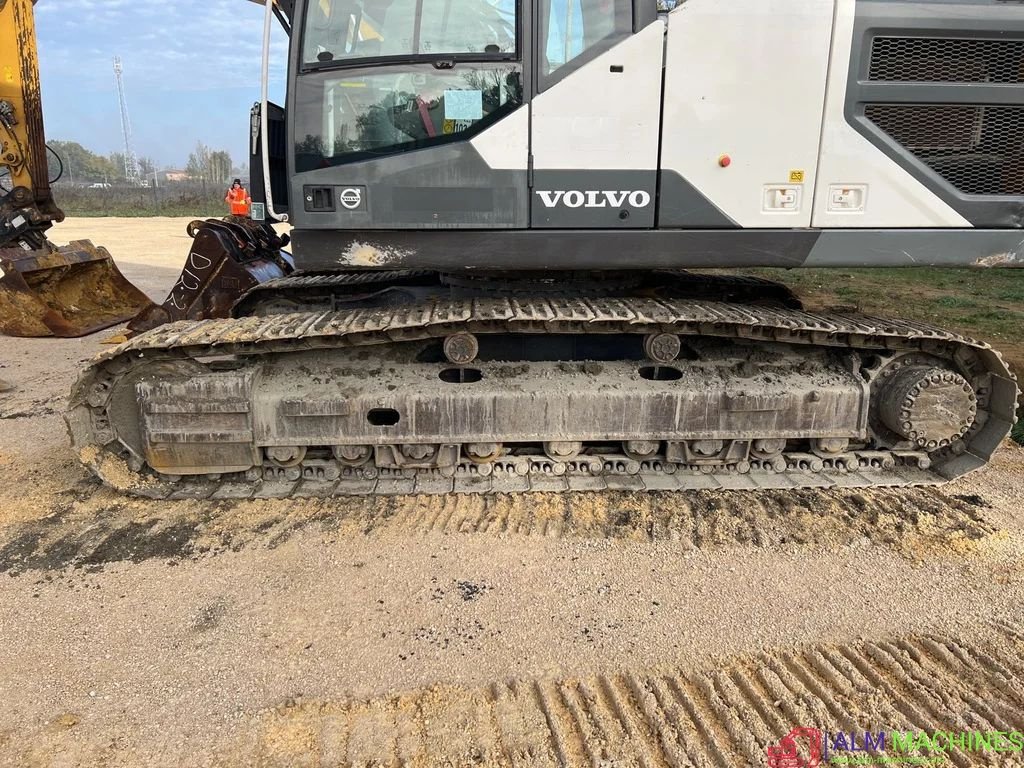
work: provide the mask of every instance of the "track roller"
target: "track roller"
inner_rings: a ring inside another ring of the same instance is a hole
[[[678,335],[668,333],[650,334],[644,338],[644,352],[650,360],[660,363],[670,363],[678,358],[682,350],[682,344]]]
[[[811,452],[823,458],[829,458],[844,453],[849,449],[850,441],[848,438],[816,438],[811,440]]]
[[[562,461],[579,456],[583,449],[583,443],[579,441],[550,441],[544,443],[543,448],[546,455],[554,461]]]
[[[272,446],[265,449],[267,457],[277,466],[285,468],[295,467],[302,463],[308,450],[302,446]]]
[[[632,440],[622,442],[623,453],[630,458],[640,462],[656,456],[660,448],[660,442],[656,441],[642,440]]]
[[[443,350],[446,358],[450,363],[462,365],[474,361],[479,353],[479,342],[472,333],[460,332],[447,337],[443,344]]]
[[[479,464],[488,464],[497,460],[502,454],[502,443],[490,442],[492,443],[473,443],[467,444],[464,448],[466,456],[473,462]]]
[[[368,463],[373,458],[373,450],[372,446],[366,445],[337,445],[333,447],[332,452],[336,459],[345,466],[354,467],[359,467]]]
[[[781,455],[786,446],[786,440],[782,438],[774,438],[770,439],[759,439],[754,441],[751,448],[751,452],[754,457],[763,460],[769,460]]]

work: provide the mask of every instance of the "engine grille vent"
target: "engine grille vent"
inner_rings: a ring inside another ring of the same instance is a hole
[[[877,37],[873,40],[869,76],[870,81],[977,83],[1011,84],[1024,83],[1024,40],[994,40],[920,37]]]
[[[958,105],[867,104],[865,108],[865,116],[897,143],[929,167],[963,194],[976,195],[1024,195],[1024,107],[1006,106]]]

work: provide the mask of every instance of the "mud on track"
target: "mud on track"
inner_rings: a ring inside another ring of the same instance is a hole
[[[956,494],[937,489],[866,491],[804,491],[653,493],[582,493],[436,497],[431,496],[333,500],[206,502],[152,502],[127,499],[85,480],[73,489],[59,493],[46,516],[0,531],[0,573],[76,568],[97,569],[110,562],[191,559],[253,546],[276,547],[305,528],[325,533],[394,535],[438,533],[600,538],[679,541],[693,548],[745,545],[761,548],[789,544],[858,545],[883,544],[915,558],[932,550],[965,551],[997,529],[983,515],[989,503],[978,494]]]

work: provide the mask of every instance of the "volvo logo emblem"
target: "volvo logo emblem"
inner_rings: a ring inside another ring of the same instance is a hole
[[[360,188],[350,187],[342,190],[339,195],[339,200],[342,206],[349,210],[355,210],[361,206],[363,198],[363,193]]]
[[[536,193],[547,208],[553,208],[560,204],[570,208],[621,208],[627,205],[634,208],[644,208],[652,202],[652,195],[646,191],[640,190],[627,191],[565,190],[550,191],[537,189]]]

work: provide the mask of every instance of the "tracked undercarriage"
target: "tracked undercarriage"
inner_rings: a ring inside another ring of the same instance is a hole
[[[217,498],[558,490],[883,486],[941,483],[983,466],[1014,423],[1016,382],[997,353],[986,345],[927,326],[845,313],[816,314],[803,311],[784,287],[762,281],[650,272],[640,283],[613,276],[601,285],[576,284],[571,291],[542,279],[488,289],[488,280],[450,281],[429,273],[359,274],[287,277],[261,286],[238,305],[249,316],[231,320],[178,323],[156,329],[100,356],[75,387],[68,419],[74,444],[84,461],[108,484],[144,496]]]

